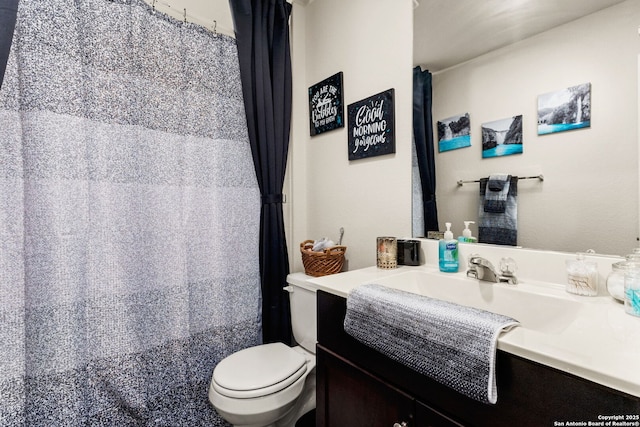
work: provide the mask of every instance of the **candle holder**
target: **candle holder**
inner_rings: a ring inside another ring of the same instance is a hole
[[[397,239],[394,237],[377,237],[377,267],[383,269],[390,269],[397,268]]]

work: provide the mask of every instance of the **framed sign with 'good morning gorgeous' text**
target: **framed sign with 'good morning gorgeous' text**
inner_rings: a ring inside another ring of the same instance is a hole
[[[355,160],[369,157],[395,153],[394,88],[385,91],[349,105],[348,110],[348,160]]]

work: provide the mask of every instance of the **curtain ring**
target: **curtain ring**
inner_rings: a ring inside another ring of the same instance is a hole
[[[156,0],[153,0],[152,5],[152,12],[154,15],[156,11],[155,6]]]
[[[213,31],[214,35],[217,35],[217,21],[215,20],[213,21],[214,23]]]
[[[183,13],[184,18],[184,22],[186,25],[187,21],[187,13],[186,8],[182,9],[184,10],[184,15]]]

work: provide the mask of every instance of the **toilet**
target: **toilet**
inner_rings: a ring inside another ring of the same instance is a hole
[[[243,349],[221,360],[214,369],[209,389],[209,400],[220,416],[233,425],[239,427],[293,427],[298,419],[316,407],[315,382],[316,308],[316,290],[306,282],[304,275],[293,274],[288,277],[289,286],[284,288],[289,294],[293,335],[298,345],[292,348],[282,343],[270,343]]]

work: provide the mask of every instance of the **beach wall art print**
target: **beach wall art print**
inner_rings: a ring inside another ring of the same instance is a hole
[[[482,124],[482,158],[488,158],[518,154],[522,154],[523,148],[522,115],[518,115]]]
[[[585,83],[557,91],[544,94],[538,96],[538,135],[542,135],[583,128],[590,127],[591,111],[591,83]]]
[[[471,146],[470,125],[470,120],[469,113],[465,113],[437,121],[438,148],[439,152],[443,152]]]

